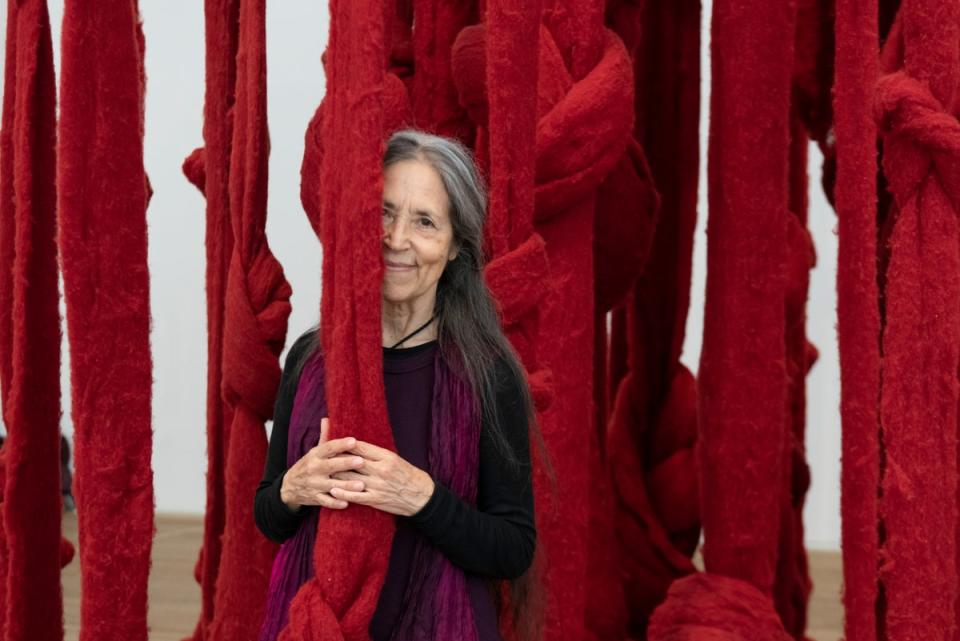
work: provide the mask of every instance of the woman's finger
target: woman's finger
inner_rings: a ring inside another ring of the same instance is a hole
[[[338,472],[354,470],[363,466],[365,462],[362,457],[354,456],[336,456],[338,457],[327,458],[323,460],[322,471],[328,476]]]
[[[351,450],[352,453],[359,455],[367,459],[378,461],[393,455],[392,451],[385,449],[361,440],[357,440],[355,445]]]
[[[338,472],[330,475],[331,479],[346,481],[352,481],[362,483],[364,487],[356,491],[361,491],[366,488],[370,487],[372,482],[374,482],[374,477],[354,471],[346,471],[342,472]],[[356,489],[351,487],[346,488],[347,489]]]
[[[315,449],[318,455],[324,458],[328,458],[346,452],[355,447],[357,442],[354,437],[344,437],[320,443]]]
[[[344,509],[348,506],[348,502],[333,497],[326,493],[318,493],[316,496],[317,503],[322,507],[330,509]]]
[[[329,492],[334,487],[346,490],[362,492],[366,486],[364,482],[358,478],[344,479],[334,478],[332,477],[323,484],[325,491]]]
[[[348,471],[354,474],[356,474],[362,477],[366,477],[375,475],[376,469],[375,467],[376,463],[365,459],[363,464],[360,468],[356,468]],[[341,474],[346,472],[334,472],[328,476],[332,476],[335,474]]]
[[[344,500],[352,503],[364,505],[370,505],[376,503],[377,499],[375,494],[371,492],[357,492],[336,488],[332,488],[330,493],[334,498]]]

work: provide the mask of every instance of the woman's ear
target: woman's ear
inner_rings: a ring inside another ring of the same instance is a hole
[[[453,247],[448,258],[448,261],[452,261],[456,259],[458,255],[459,251],[459,247]]]

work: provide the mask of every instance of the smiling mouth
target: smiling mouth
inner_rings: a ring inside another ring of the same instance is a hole
[[[416,265],[410,265],[390,262],[385,262],[386,269],[390,270],[399,271],[404,271],[413,269]]]

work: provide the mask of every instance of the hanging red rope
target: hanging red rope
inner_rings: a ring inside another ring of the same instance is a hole
[[[265,0],[240,0],[237,30],[236,84],[230,147],[228,190],[229,219],[232,230],[232,249],[227,275],[223,324],[223,396],[229,420],[224,438],[224,525],[220,562],[216,575],[213,616],[206,639],[228,641],[257,638],[262,621],[270,569],[277,548],[256,529],[253,514],[253,498],[266,456],[265,422],[271,419],[280,375],[278,360],[284,344],[291,291],[280,266],[269,250],[265,234],[269,145],[266,110]]]
[[[55,204],[56,91],[49,19],[45,0],[8,1],[3,113],[0,134],[0,352],[0,381],[4,421],[8,437],[3,445],[2,522],[0,526],[0,640],[58,641],[64,637],[60,567],[72,557],[72,547],[67,547],[68,554],[61,561],[60,430],[60,332],[58,302]]]
[[[405,26],[410,30],[414,19],[416,27],[412,29],[412,76],[410,84],[410,100],[413,110],[413,122],[419,128],[439,135],[452,136],[468,144],[473,140],[473,124],[459,103],[451,63],[453,43],[462,29],[478,20],[475,1],[452,2],[440,0],[412,0],[412,20]]]
[[[876,183],[877,161],[876,130],[871,110],[873,92],[878,73],[878,9],[876,0],[838,0],[836,7],[836,74],[834,86],[834,125],[837,163],[834,196],[838,220],[837,299],[839,355],[840,359],[842,438],[841,501],[844,586],[845,636],[848,641],[874,641],[877,637],[878,562],[879,558],[878,496],[880,465],[879,441],[880,337],[879,299],[877,285],[877,204]]]
[[[587,521],[592,468],[582,460],[596,445],[592,433],[593,261],[594,204],[598,186],[623,159],[632,125],[632,99],[622,88],[632,86],[629,57],[616,37],[603,31],[603,3],[549,3],[539,38],[533,220],[529,223],[512,211],[510,219],[498,217],[492,200],[488,231],[493,257],[487,272],[488,282],[502,308],[504,326],[528,369],[545,441],[557,475],[557,495],[540,468],[537,487],[539,543],[550,560],[545,572],[548,598],[546,638],[565,634],[580,639],[586,628],[588,536]],[[486,26],[466,29],[456,42],[453,61],[460,99],[478,126],[486,125],[490,133],[489,153],[480,131],[477,138],[477,155],[489,158],[491,188],[495,194],[499,184],[522,203],[522,163],[513,166],[524,152],[519,131],[495,145],[494,131],[510,132],[514,118],[521,118],[524,92],[511,83],[518,61],[528,57],[532,40],[517,37],[506,30],[494,36],[489,22],[497,9],[519,15],[533,9],[487,2]],[[511,325],[539,323],[539,331],[511,331]],[[502,95],[497,111],[493,110],[495,95]]]
[[[788,180],[788,211],[786,215],[784,270],[785,279],[784,314],[787,390],[784,409],[786,418],[784,446],[780,479],[779,540],[776,576],[773,592],[774,602],[786,630],[797,639],[803,640],[806,627],[807,605],[811,587],[803,538],[803,505],[810,482],[810,472],[805,460],[806,402],[806,377],[816,359],[816,349],[806,340],[807,305],[810,269],[815,265],[815,254],[812,238],[807,228],[808,184],[807,172],[809,139],[795,110],[791,108]]]
[[[235,100],[237,42],[239,27],[239,0],[205,0],[205,61],[206,87],[204,109],[204,147],[195,151],[184,163],[184,173],[204,193],[206,200],[206,240],[207,355],[206,431],[207,440],[206,502],[203,540],[195,571],[202,593],[201,615],[191,639],[201,641],[206,639],[214,616],[216,587],[222,552],[222,538],[225,526],[225,491],[226,427],[231,421],[231,409],[222,399],[224,310],[228,268],[233,247],[233,235],[230,222],[229,193],[230,144],[233,130],[232,106]]]
[[[61,108],[58,155],[58,223],[71,359],[72,409],[76,455],[75,497],[77,501],[81,570],[81,641],[147,640],[147,580],[154,523],[151,461],[151,361],[149,341],[149,287],[145,212],[149,195],[143,164],[143,43],[135,0],[66,0],[62,36]]]
[[[619,562],[630,616],[628,631],[631,636],[643,639],[649,614],[663,600],[670,582],[693,571],[690,558],[699,538],[699,495],[693,446],[696,436],[696,393],[694,377],[679,363],[688,305],[696,208],[698,152],[700,3],[648,2],[641,9],[625,1],[613,12],[608,4],[608,21],[634,53],[634,68],[637,81],[637,117],[635,132],[649,156],[654,181],[661,196],[661,206],[644,273],[616,312],[611,341],[609,393],[614,396],[605,444],[607,463],[614,475],[613,488],[617,498],[616,529],[620,541]],[[615,213],[617,203],[629,202],[637,188],[608,202]],[[641,246],[649,242],[646,237],[631,233],[622,241]]]
[[[956,4],[911,0],[901,4],[903,71],[890,70],[877,84],[875,111],[884,144],[883,168],[894,198],[889,260],[885,274],[882,379],[880,402],[884,461],[882,472],[883,557],[894,560],[880,567],[886,601],[886,630],[891,638],[947,638],[954,625],[957,582],[957,374],[960,363],[960,249],[957,218],[960,181],[956,172],[960,143],[960,128],[956,116],[957,83],[960,76],[960,18]]]
[[[712,233],[708,249],[708,277],[703,350],[700,371],[703,513],[707,570],[746,580],[768,594],[773,586],[778,525],[779,482],[784,442],[786,391],[783,312],[786,227],[789,93],[794,17],[789,5],[719,2],[714,5],[713,76],[710,153],[710,224]],[[758,45],[747,50],[739,45],[747,37]],[[764,87],[747,100],[743,96],[754,87]],[[756,145],[762,136],[766,142],[760,149]]]
[[[652,639],[673,639],[696,626],[733,631],[750,638],[759,637],[754,627],[768,621],[769,631],[758,638],[788,638],[773,608],[772,596],[776,573],[787,425],[787,388],[784,314],[787,225],[789,108],[795,14],[791,4],[718,0],[713,7],[711,127],[709,176],[710,230],[704,336],[698,384],[702,513],[705,540],[704,559],[709,573],[675,581],[665,604],[653,614],[649,634]],[[723,600],[744,601],[740,614],[723,605]]]
[[[380,283],[381,273],[379,211],[381,206],[385,84],[385,8],[382,0],[330,0],[330,35],[324,61],[327,89],[323,105],[311,125],[303,168],[321,170],[318,197],[309,188],[318,184],[315,176],[304,175],[305,202],[319,231],[324,248],[321,328],[332,439],[345,434],[395,450],[387,418],[382,370],[362,365],[381,362]],[[350,641],[368,639],[368,629],[386,573],[394,526],[391,515],[358,505],[348,510],[320,510],[318,533],[324,544],[314,546],[315,576],[302,587],[291,604],[289,624],[280,635],[281,640]],[[350,555],[329,554],[329,549],[350,549]],[[322,154],[322,148],[338,150],[336,154]],[[310,149],[311,132],[317,145]]]

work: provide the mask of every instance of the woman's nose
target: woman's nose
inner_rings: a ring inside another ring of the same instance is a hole
[[[405,222],[403,217],[399,216],[395,216],[392,220],[384,223],[384,244],[393,249],[401,249],[407,240],[407,231]]]

